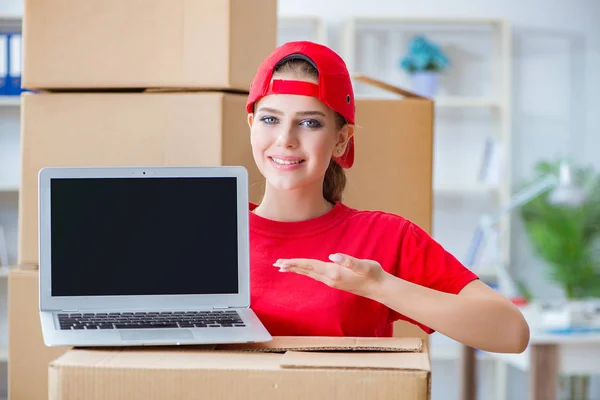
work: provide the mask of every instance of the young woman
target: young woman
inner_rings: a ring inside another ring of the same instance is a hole
[[[247,106],[251,145],[256,164],[266,180],[266,189],[261,204],[250,204],[251,280],[251,305],[272,335],[355,336],[392,336],[392,323],[399,319],[415,323],[428,333],[437,331],[471,347],[494,352],[522,352],[529,342],[529,328],[521,313],[512,303],[484,284],[421,228],[403,217],[386,212],[357,210],[342,203],[342,194],[346,180],[343,168],[351,168],[354,158],[355,105],[351,80],[344,61],[329,48],[310,42],[290,42],[279,47],[262,63],[251,86]]]

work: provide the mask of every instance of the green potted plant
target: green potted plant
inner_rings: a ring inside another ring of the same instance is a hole
[[[566,320],[570,320],[585,303],[586,298],[600,298],[600,178],[591,168],[576,168],[572,178],[574,184],[585,189],[585,197],[581,204],[567,206],[554,204],[550,201],[551,191],[544,193],[521,207],[520,212],[527,234],[536,254],[548,264],[548,278],[563,288],[567,301],[562,310],[567,316]],[[569,399],[588,399],[589,383],[589,376],[560,376],[561,388],[569,391]],[[536,179],[552,174],[558,176],[560,172],[560,161],[553,162],[543,161],[536,165]]]
[[[567,299],[571,300],[600,297],[600,179],[591,168],[576,168],[573,175],[573,183],[587,188],[586,197],[582,204],[571,206],[553,204],[548,198],[550,191],[542,194],[520,208],[520,213],[525,229],[536,254],[548,264],[548,277],[563,288]],[[537,164],[536,169],[537,178],[550,174],[559,175],[560,162],[543,161]]]
[[[400,67],[405,71],[410,74],[413,82],[413,90],[418,94],[427,97],[432,97],[436,94],[438,86],[438,75],[449,67],[449,60],[440,47],[422,35],[418,35],[412,39],[408,46],[408,50],[404,57],[400,59]]]

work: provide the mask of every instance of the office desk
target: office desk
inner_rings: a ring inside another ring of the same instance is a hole
[[[570,375],[600,375],[600,333],[549,334],[538,332],[532,332],[530,344],[523,354],[491,354],[491,356],[504,361],[508,365],[515,367],[523,371],[530,371],[529,388],[530,400],[557,399],[557,378],[559,373]]]
[[[534,326],[530,326],[531,331],[530,344],[523,354],[509,354],[487,353],[491,357],[501,360],[505,366],[509,365],[529,373],[529,400],[552,400],[557,399],[557,381],[559,373],[570,375],[600,375],[600,333],[586,333],[550,334],[542,332]],[[476,391],[475,367],[476,361],[474,351],[469,348],[464,348],[461,371],[462,375],[462,385],[461,396],[462,400],[474,400]],[[498,382],[498,384],[506,386],[507,382]]]

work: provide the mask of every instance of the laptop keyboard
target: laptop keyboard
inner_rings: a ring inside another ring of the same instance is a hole
[[[58,314],[59,325],[61,330],[106,329],[146,329],[169,328],[200,328],[223,327],[244,327],[245,325],[236,310],[228,310],[226,311],[201,311],[179,312],[133,312],[111,313],[64,313]]]

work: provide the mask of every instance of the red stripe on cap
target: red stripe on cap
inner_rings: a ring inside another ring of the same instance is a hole
[[[302,95],[314,97],[318,98],[319,90],[318,85],[311,82],[292,80],[284,80],[276,79],[272,81],[267,94],[289,94]]]

